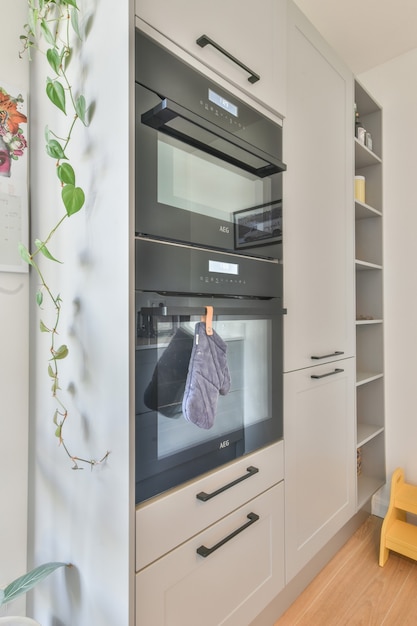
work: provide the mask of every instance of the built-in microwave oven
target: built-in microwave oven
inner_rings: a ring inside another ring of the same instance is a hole
[[[282,128],[280,124],[266,117],[164,49],[138,30],[136,38],[136,234],[256,256],[281,258],[282,244],[282,173],[286,167],[282,160]]]

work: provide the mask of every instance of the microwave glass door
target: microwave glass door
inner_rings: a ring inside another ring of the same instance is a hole
[[[272,201],[272,182],[270,178],[260,178],[248,172],[207,153],[161,133],[158,133],[157,146],[157,202],[170,206],[219,219],[233,224],[235,212],[246,208],[258,206]]]

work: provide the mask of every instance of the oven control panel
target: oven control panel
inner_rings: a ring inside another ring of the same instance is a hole
[[[160,240],[138,237],[136,241],[136,290],[191,294],[210,294],[217,295],[267,298],[282,297],[282,266],[278,261],[194,247]]]

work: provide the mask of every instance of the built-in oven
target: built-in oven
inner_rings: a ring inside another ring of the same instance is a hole
[[[162,241],[137,238],[136,246],[136,503],[141,502],[281,438],[283,434],[282,405],[282,265],[274,260],[258,259]],[[215,413],[209,423],[201,423],[198,414],[194,420],[184,415],[183,401],[197,326],[208,307],[212,307],[213,319],[212,327],[226,347],[229,386],[226,394],[219,393]]]
[[[138,31],[136,37],[136,367],[136,498],[137,504],[282,438],[282,212],[282,126],[268,119]],[[213,383],[213,368],[217,371],[220,363],[223,383]],[[213,317],[208,324],[208,310]]]
[[[137,30],[136,37],[136,189],[136,231],[138,235],[152,236],[178,242],[184,242],[257,256],[281,257],[282,229],[282,172],[286,169],[282,159],[282,125],[266,117],[176,57]]]

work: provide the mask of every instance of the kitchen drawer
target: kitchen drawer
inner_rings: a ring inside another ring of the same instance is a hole
[[[283,442],[281,441],[246,456],[199,479],[136,507],[136,570],[138,571],[221,518],[224,517],[276,483],[283,479]],[[210,494],[244,476],[248,477],[206,501],[197,500],[197,494],[203,492]],[[252,467],[258,469],[256,473],[247,472]]]
[[[281,482],[178,548],[146,568],[136,575],[136,626],[212,626],[221,624],[225,626],[244,626],[250,623],[284,586],[284,483]],[[251,521],[248,517],[251,513],[260,517],[205,558],[196,552],[201,546],[213,547],[235,531]],[[154,532],[152,539],[157,540]]]

